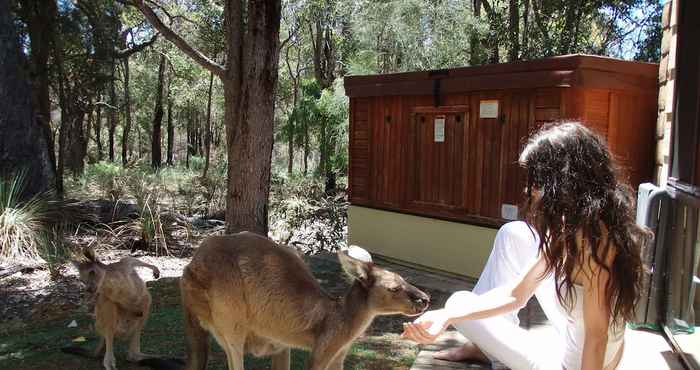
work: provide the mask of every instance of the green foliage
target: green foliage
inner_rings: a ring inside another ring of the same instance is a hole
[[[660,62],[661,56],[661,44],[663,33],[661,22],[663,7],[660,2],[653,0],[647,0],[648,4],[647,6],[653,10],[652,14],[647,18],[647,22],[643,29],[643,35],[636,44],[637,51],[634,57],[635,60],[656,63]]]
[[[347,222],[347,212],[348,204],[344,194],[329,196],[324,193],[324,185],[316,178],[294,177],[286,180],[280,178],[276,180],[271,192],[270,203],[270,222],[273,233],[272,237],[286,244],[294,245],[307,253],[316,253],[322,251],[334,251],[346,244]]]
[[[324,120],[327,128],[327,141],[326,146],[320,150],[327,150],[331,168],[334,172],[347,173],[348,153],[348,131],[349,127],[348,114],[349,99],[345,95],[343,84],[341,79],[337,79],[331,89],[324,90],[318,100],[318,105],[321,119]]]
[[[125,195],[127,178],[128,178],[128,171],[117,164],[103,161],[94,164],[87,167],[84,177],[85,178],[84,183],[91,181],[96,187],[99,192],[108,199],[115,201],[122,199]]]

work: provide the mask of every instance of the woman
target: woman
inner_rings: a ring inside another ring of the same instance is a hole
[[[625,322],[632,318],[640,289],[640,279],[643,271],[639,248],[650,237],[649,233],[635,224],[632,208],[633,203],[629,187],[618,179],[609,151],[601,139],[577,122],[566,122],[543,130],[533,136],[521,154],[519,162],[528,170],[526,220],[536,229],[527,234],[530,228],[524,222],[507,224],[499,232],[494,249],[479,282],[489,288],[487,292],[461,292],[455,293],[442,309],[427,312],[405,328],[403,336],[421,343],[431,343],[451,324],[471,341],[472,345],[449,352],[444,356],[496,359],[512,369],[523,369],[610,370],[619,368],[624,342]],[[509,314],[523,307],[535,292],[559,335],[546,343],[537,340],[528,332],[518,327],[516,315]],[[511,276],[510,282],[505,282],[503,276]],[[532,255],[532,262],[522,261]]]

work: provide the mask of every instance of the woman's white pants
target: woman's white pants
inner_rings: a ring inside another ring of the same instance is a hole
[[[497,361],[514,370],[562,370],[563,342],[559,336],[564,331],[565,317],[557,300],[553,278],[549,277],[542,281],[535,292],[537,298],[548,319],[555,329],[556,335],[539,335],[520,328],[517,312],[481,320],[464,321],[453,325],[458,331],[475,344],[491,359]],[[500,228],[496,236],[491,254],[479,279],[472,292],[462,291],[454,293],[447,301],[446,306],[463,305],[475,294],[480,295],[494,288],[514,283],[530,267],[537,257],[539,240],[535,231],[522,221],[514,221],[506,224]]]

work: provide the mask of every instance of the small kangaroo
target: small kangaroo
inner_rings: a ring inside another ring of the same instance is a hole
[[[132,257],[126,257],[115,263],[105,265],[97,259],[92,248],[86,248],[83,252],[85,260],[74,263],[80,274],[80,279],[85,286],[87,291],[95,299],[95,327],[101,338],[94,352],[90,353],[83,348],[71,347],[63,348],[62,352],[97,358],[104,352],[103,366],[107,370],[116,370],[116,364],[113,351],[113,341],[115,336],[124,336],[130,339],[127,359],[131,362],[138,362],[145,359],[156,358],[158,356],[143,354],[140,349],[140,340],[141,332],[150,312],[151,297],[144,282],[135,271],[135,267],[145,267],[151,269],[155,278],[159,278],[160,272],[156,266],[146,263]]]
[[[229,370],[244,370],[244,352],[259,356],[272,356],[272,370],[288,370],[290,365],[290,347],[311,350],[309,369],[314,370],[341,370],[344,360],[353,340],[363,333],[376,315],[399,314],[414,316],[423,313],[429,305],[429,295],[404,281],[399,275],[374,265],[369,254],[363,248],[355,247],[337,254],[343,268],[355,281],[345,297],[333,298],[323,290],[297,252],[290,248],[278,245],[268,238],[249,232],[243,232],[234,235],[209,237],[204,240],[185,269],[180,283],[184,312],[188,354],[186,361],[186,370],[205,370],[207,365],[209,345],[208,334],[212,335],[226,352]]]

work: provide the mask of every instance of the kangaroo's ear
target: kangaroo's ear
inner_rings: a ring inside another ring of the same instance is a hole
[[[344,271],[351,277],[359,281],[365,288],[369,288],[373,284],[371,272],[373,265],[371,256],[367,251],[360,247],[356,246],[351,246],[348,248],[338,252],[338,257]]]
[[[90,262],[99,262],[95,254],[94,249],[90,247],[87,247],[83,249],[83,254],[86,259]]]

